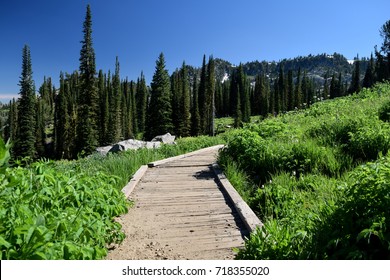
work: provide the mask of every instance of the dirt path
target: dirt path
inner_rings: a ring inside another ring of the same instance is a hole
[[[235,256],[231,248],[243,246],[243,236],[248,234],[240,219],[238,214],[231,204],[227,196],[217,183],[215,175],[210,165],[216,161],[217,148],[200,152],[187,157],[162,164],[148,170],[129,198],[136,202],[126,215],[119,218],[127,237],[122,243],[109,252],[107,259],[231,259]]]

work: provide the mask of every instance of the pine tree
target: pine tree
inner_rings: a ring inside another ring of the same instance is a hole
[[[271,114],[270,107],[270,98],[271,100],[270,91],[271,93],[270,86],[270,82],[268,78],[267,78],[264,73],[262,78],[263,82],[263,85],[261,103],[261,113],[265,118],[270,112]]]
[[[206,91],[205,106],[205,134],[210,135],[210,136],[214,135],[214,126],[215,98],[215,64],[214,60],[212,56],[210,56],[209,59],[207,67]]]
[[[60,83],[59,92],[55,100],[54,126],[54,148],[57,159],[61,159],[63,155],[64,151],[64,145],[65,123],[68,117],[67,106],[64,89],[65,85],[65,80],[64,75],[61,71],[60,76]]]
[[[338,82],[336,80],[335,73],[333,73],[332,76],[330,84],[329,95],[329,99],[330,98],[332,99],[336,97],[338,93],[337,92],[337,86]],[[325,95],[324,93],[324,97],[327,98],[328,98],[328,95]]]
[[[107,117],[108,117],[107,122],[107,126],[106,141],[105,139],[106,144],[111,144],[115,142],[115,131],[111,127],[115,126],[116,120],[116,100],[113,93],[113,85],[111,71],[109,70],[107,74],[106,85],[106,92],[108,101],[106,105],[108,109]]]
[[[302,89],[303,105],[302,103],[303,108],[307,108],[310,106],[309,102],[310,104],[309,83],[309,78],[307,77],[307,73],[305,69],[302,79]]]
[[[294,109],[294,92],[293,75],[293,71],[291,70],[289,70],[287,76],[287,111],[290,111]]]
[[[385,22],[380,29],[380,34],[384,41],[383,42],[381,49],[385,54],[390,53],[390,20],[389,20]]]
[[[374,67],[374,63],[373,54],[371,53],[370,61],[366,69],[365,75],[363,81],[363,87],[368,88],[369,88],[372,86],[373,86],[375,78],[374,75],[375,70]]]
[[[122,135],[124,139],[127,139],[132,138],[133,125],[132,120],[132,113],[131,109],[132,105],[131,88],[131,81],[130,84],[127,78],[126,79],[120,86],[121,86],[120,105],[121,117],[119,121],[120,121],[120,128],[121,130],[120,135]]]
[[[46,128],[54,126],[54,106],[55,88],[52,84],[50,76],[49,78],[44,77],[43,83],[39,89],[39,97],[37,101],[37,106],[36,110],[37,114],[36,119],[37,123],[36,132],[36,148],[38,157],[54,158],[54,147],[52,142],[46,143],[46,140],[53,138],[52,134],[47,132]]]
[[[272,107],[274,116],[277,116],[275,115],[279,114],[281,106],[280,105],[281,102],[280,97],[279,80],[279,78],[278,78],[274,81],[273,88],[273,109]]]
[[[279,68],[278,88],[278,99],[279,105],[277,108],[277,112],[280,113],[284,112],[286,109],[286,84],[283,66],[282,63]]]
[[[358,55],[356,60],[355,58],[354,65],[354,67],[352,75],[352,79],[350,87],[348,90],[348,91],[350,94],[354,93],[358,93],[360,90],[360,61]]]
[[[255,107],[257,111],[255,111],[255,113],[264,117],[270,112],[269,107],[269,87],[264,74],[260,74],[256,76],[256,80],[255,84],[254,93],[255,96],[254,101],[256,103]]]
[[[35,145],[36,135],[36,104],[35,87],[32,75],[32,67],[30,49],[26,44],[23,49],[22,73],[21,75],[19,84],[20,88],[20,97],[18,101],[17,129],[14,141],[15,141],[14,152],[15,157],[27,157],[34,158],[36,155]]]
[[[45,149],[46,143],[45,127],[44,116],[44,101],[41,97],[37,100],[36,105],[36,130],[35,143],[35,147],[37,155],[36,156],[37,158],[46,157],[46,153]]]
[[[219,117],[219,118],[224,116],[223,105],[224,104],[223,97],[223,85],[221,82],[217,82],[216,84],[215,95],[215,117]]]
[[[262,74],[258,74],[255,78],[255,84],[252,101],[252,111],[254,114],[255,115],[261,115],[261,108],[262,102],[261,98],[263,86]]]
[[[108,98],[106,88],[105,79],[105,75],[104,75],[102,70],[99,70],[97,83],[99,99],[100,112],[99,129],[99,146],[103,146],[109,143],[105,143],[106,135],[108,127],[108,108],[107,110],[106,105],[108,102]]]
[[[9,140],[13,143],[16,138],[17,126],[17,118],[18,114],[17,109],[17,103],[14,98],[9,102],[9,108],[10,108],[8,113],[7,126],[5,127],[4,138],[5,139],[8,141]]]
[[[344,87],[342,81],[342,74],[340,71],[339,76],[337,82],[336,92],[336,96],[334,97],[338,97],[343,96],[345,95],[344,91]]]
[[[80,88],[78,104],[77,127],[77,153],[84,152],[88,155],[95,150],[98,145],[98,125],[99,113],[98,92],[96,86],[96,78],[95,53],[93,48],[92,35],[92,22],[90,6],[88,4],[85,20],[83,26],[83,30],[84,36],[80,53],[80,65],[79,69],[80,73]]]
[[[200,120],[199,107],[198,92],[197,79],[197,75],[195,74],[193,82],[192,99],[191,118],[191,135],[193,136],[197,136],[201,133]]]
[[[324,85],[323,96],[326,98],[328,98],[329,95],[332,96],[332,91],[334,88],[332,90],[332,80],[333,82],[333,87],[334,85],[334,76],[333,74],[331,82],[330,87],[328,81],[329,75],[329,71],[327,71],[324,78]]]
[[[223,116],[227,116],[232,115],[231,111],[231,107],[230,90],[230,83],[226,81],[223,84],[222,92],[223,98]]]
[[[76,93],[75,88],[77,88],[77,80],[78,76],[76,72],[72,75],[66,75],[65,79],[63,72],[60,75],[60,85],[59,92],[55,100],[55,110],[54,125],[55,129],[54,136],[54,146],[55,154],[57,159],[72,159],[77,156],[76,143],[76,128],[77,114]]]
[[[129,111],[130,121],[129,119],[130,124],[130,128],[128,130],[128,134],[127,139],[132,138],[133,138],[139,133],[138,122],[138,118],[136,106],[136,84],[132,79],[130,82],[130,96],[128,105]]]
[[[189,80],[187,69],[185,62],[183,62],[182,67],[180,71],[180,89],[181,93],[180,108],[180,114],[179,121],[180,119],[179,131],[179,135],[182,137],[186,137],[190,136],[191,129],[190,106],[190,92],[189,83],[188,78]]]
[[[148,110],[147,126],[146,129],[145,138],[149,140],[155,136],[167,133],[171,131],[173,127],[172,122],[171,92],[170,91],[170,80],[168,72],[165,68],[165,59],[162,52],[156,62],[156,67],[154,75],[152,80],[151,87],[151,95],[150,104]]]
[[[141,76],[140,77],[137,81],[136,100],[137,117],[138,123],[138,128],[139,132],[143,133],[145,132],[146,116],[147,106],[148,94],[148,90],[143,72],[141,72]]]
[[[243,66],[240,62],[240,64],[237,71],[238,73],[237,79],[240,98],[241,109],[242,115],[242,121],[247,123],[250,122],[251,111],[250,110],[250,95],[248,82],[246,74],[245,75],[243,68]]]
[[[387,79],[389,71],[386,65],[385,57],[378,51],[376,47],[375,48],[375,55],[376,57],[375,62],[376,60],[375,67],[375,71],[376,81],[381,82]]]
[[[118,142],[122,138],[121,123],[122,118],[121,113],[121,106],[122,96],[120,76],[120,67],[118,57],[116,57],[115,68],[115,73],[112,79],[112,94],[111,103],[110,118],[109,129],[111,132],[112,136],[111,140],[111,144]]]
[[[200,134],[205,134],[206,132],[205,128],[206,126],[206,118],[205,114],[206,108],[206,85],[207,73],[206,60],[206,56],[204,55],[201,69],[199,86],[198,91],[198,99],[200,118],[200,127],[201,129]]]
[[[389,80],[390,78],[390,20],[387,20],[382,26],[380,30],[380,34],[383,39],[381,50],[384,53],[383,58],[384,56],[383,63],[383,70],[382,68],[383,74],[382,72],[383,79]]]
[[[180,83],[181,85],[181,82],[179,70],[175,69],[177,70],[171,75],[170,81],[171,85],[172,103],[172,116],[173,132],[178,136],[180,136],[180,132],[181,114],[181,97],[182,93]]]
[[[294,93],[295,98],[294,99],[294,108],[298,109],[302,107],[303,98],[302,95],[302,87],[301,72],[301,68],[299,68],[296,80],[296,83]]]
[[[230,96],[232,113],[234,120],[234,127],[240,127],[242,124],[242,118],[241,101],[240,90],[239,86],[238,77],[239,75],[237,70],[234,70],[231,76],[230,83]]]

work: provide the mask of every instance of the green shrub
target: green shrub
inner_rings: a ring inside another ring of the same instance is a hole
[[[314,244],[313,248],[320,254],[318,258],[345,259],[390,259],[390,157],[385,157],[373,163],[369,163],[358,168],[350,174],[351,182],[347,185],[344,198],[340,203],[336,211],[321,223],[314,239]]]
[[[250,234],[250,238],[245,243],[244,249],[240,250],[237,255],[237,259],[251,260],[255,260],[298,259],[302,259],[301,254],[305,245],[307,236],[307,232],[300,230],[293,232],[289,226],[276,220],[271,220],[266,222],[262,228]]]
[[[127,212],[128,205],[122,193],[113,187],[116,183],[118,177],[108,176],[98,171],[93,177],[81,172],[71,171],[58,173],[51,163],[45,162],[38,162],[27,168],[7,168],[0,176],[0,259],[102,259],[107,253],[106,244],[123,241],[124,235],[121,231],[121,225],[113,220],[114,217]]]
[[[316,232],[318,224],[332,214],[336,208],[342,191],[337,189],[337,181],[320,175],[310,175],[302,177],[298,180],[286,173],[282,173],[274,177],[271,183],[269,183],[258,189],[252,201],[252,205],[254,205],[256,212],[260,212],[259,216],[264,223],[264,227],[256,232],[251,234],[250,238],[245,244],[245,248],[239,252],[237,258],[244,259],[306,259],[315,258],[315,252],[311,248],[313,234]]]
[[[359,128],[356,132],[349,134],[350,138],[349,143],[345,148],[346,152],[350,155],[356,160],[362,161],[373,160],[377,159],[379,154],[386,154],[390,147],[390,131],[389,126],[384,124],[382,125],[377,121],[375,122],[373,121],[370,126],[363,126]]]
[[[379,108],[378,113],[379,119],[385,122],[390,122],[390,100],[385,103]]]
[[[246,129],[242,129],[230,134],[230,139],[228,142],[228,147],[222,152],[234,160],[239,162],[240,166],[256,178],[258,183],[264,183],[270,179],[272,175],[278,172],[289,172],[298,178],[303,174],[314,172],[328,175],[337,176],[346,168],[345,163],[350,163],[347,156],[345,161],[339,161],[340,156],[337,148],[325,147],[319,146],[316,141],[309,139],[302,140],[294,139],[291,141],[277,141],[267,140],[259,136],[257,132]]]

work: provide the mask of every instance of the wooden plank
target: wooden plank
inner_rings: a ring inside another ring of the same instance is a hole
[[[220,149],[224,147],[224,145],[218,145],[214,146],[202,149],[189,153],[173,157],[157,161],[149,163],[148,166],[149,167],[156,167],[156,166],[171,162],[175,160],[181,159],[192,156],[198,154],[210,152],[214,151],[218,151]]]
[[[213,164],[213,168],[221,184],[224,188],[228,194],[236,209],[249,231],[253,231],[258,228],[263,226],[263,224],[253,211],[241,197],[231,184],[226,177],[222,172],[217,163]]]
[[[121,190],[124,194],[127,199],[144,175],[148,168],[146,165],[142,165],[135,173],[132,177],[128,184]]]

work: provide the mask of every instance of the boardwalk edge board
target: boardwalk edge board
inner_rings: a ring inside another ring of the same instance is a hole
[[[217,145],[215,146],[209,147],[198,150],[188,153],[180,155],[173,157],[168,158],[161,160],[156,161],[149,163],[148,162],[148,167],[152,168],[175,160],[181,159],[195,155],[202,152],[211,151],[216,149],[220,149],[224,147],[224,145]]]
[[[142,178],[147,170],[148,170],[148,166],[146,165],[142,165],[134,174],[131,179],[125,187],[121,190],[124,194],[126,198],[128,198],[136,186]]]
[[[263,224],[253,211],[248,205],[241,197],[226,177],[217,163],[213,163],[212,167],[220,183],[227,193],[231,200],[240,217],[244,223],[246,227],[250,232],[254,231],[258,228],[262,228]]]

